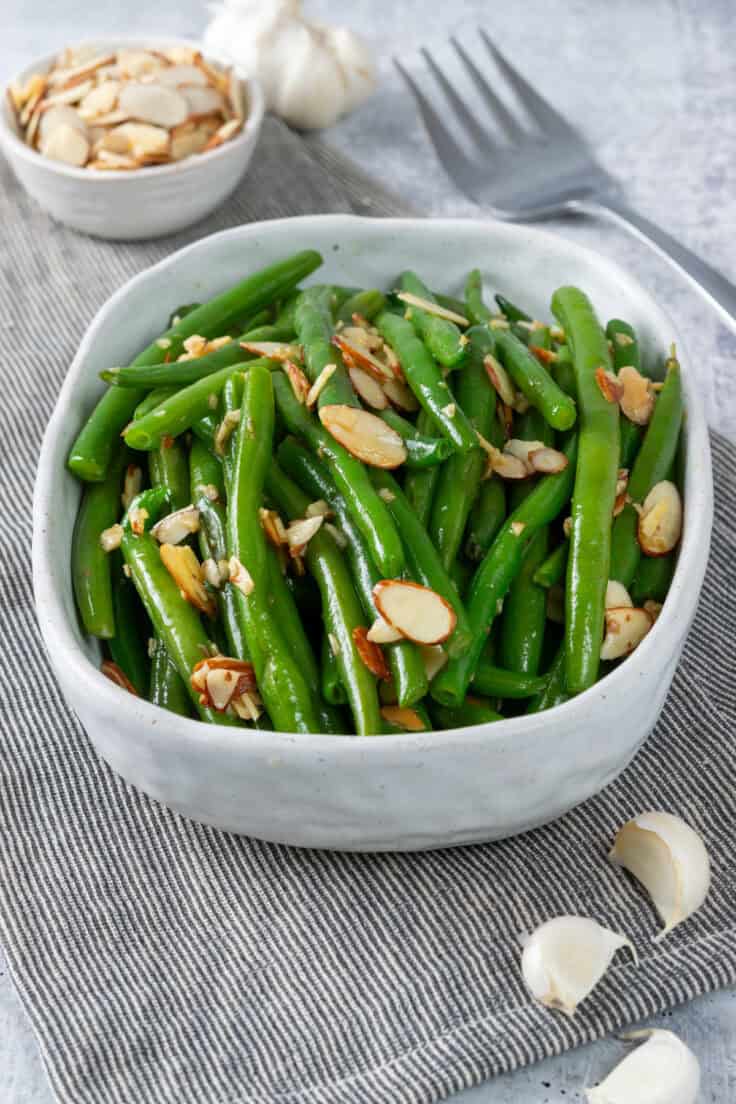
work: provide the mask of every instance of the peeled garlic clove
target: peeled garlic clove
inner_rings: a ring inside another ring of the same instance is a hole
[[[521,966],[524,979],[536,1000],[548,1007],[558,1009],[572,1016],[580,1002],[590,994],[608,968],[617,950],[625,946],[631,950],[634,960],[638,964],[635,948],[627,937],[603,927],[591,919],[577,916],[561,916],[545,922],[532,933],[524,947]]]
[[[700,1081],[700,1067],[697,1059],[690,1049],[673,1033],[664,1029],[629,1033],[625,1039],[647,1038],[646,1042],[622,1060],[598,1087],[585,1090],[588,1104],[696,1104]]]
[[[609,859],[631,872],[648,892],[665,926],[654,941],[658,941],[702,905],[710,886],[710,863],[707,851],[701,837],[679,817],[663,811],[643,812],[623,826],[617,834]]]

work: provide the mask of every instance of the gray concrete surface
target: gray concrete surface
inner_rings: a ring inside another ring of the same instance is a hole
[[[594,140],[602,160],[618,178],[630,201],[736,280],[736,71],[732,54],[736,33],[736,3],[726,0],[527,0],[521,5],[478,0],[450,0],[438,5],[424,0],[307,0],[307,6],[318,18],[347,21],[373,40],[381,71],[381,87],[370,103],[324,136],[422,211],[447,214],[477,214],[476,207],[459,197],[438,166],[411,103],[391,68],[392,53],[420,73],[419,44],[429,45],[450,66],[447,34],[456,33],[471,46],[475,27],[481,23],[524,70]],[[659,258],[614,226],[590,220],[569,219],[552,224],[560,232],[590,244],[631,268],[675,316],[700,379],[712,426],[736,437],[736,336]],[[139,0],[123,5],[114,0],[4,0],[0,14],[0,78],[4,79],[35,56],[79,38],[114,31],[198,35],[207,15],[198,0],[162,0],[154,7]],[[464,1093],[463,1104],[539,1104],[583,1100],[583,1087],[600,1079],[624,1051],[620,1043],[611,1039]],[[704,1071],[700,1102],[736,1102],[736,995],[726,992],[707,997],[658,1021],[681,1034],[698,1054]],[[50,1104],[52,1098],[32,1031],[0,959],[0,1103],[5,1104]]]

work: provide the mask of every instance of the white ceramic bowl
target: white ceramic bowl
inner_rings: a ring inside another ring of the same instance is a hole
[[[142,168],[134,171],[93,171],[52,160],[29,148],[18,135],[7,96],[3,92],[0,107],[0,145],[15,174],[31,196],[55,219],[87,234],[107,239],[138,240],[174,233],[198,221],[217,207],[233,192],[246,170],[256,145],[264,113],[263,95],[258,83],[250,78],[243,81],[248,114],[242,132],[215,149],[172,164]],[[125,45],[144,48],[194,44],[188,41],[152,36],[146,39],[118,37],[94,40],[103,50]],[[15,78],[21,84],[32,74],[48,70],[57,55],[53,54],[36,61]],[[207,57],[218,60],[210,51],[203,51]]]
[[[307,846],[353,850],[412,850],[501,838],[553,819],[600,790],[624,768],[656,722],[693,617],[707,561],[712,515],[712,486],[707,427],[686,356],[671,321],[629,274],[586,249],[532,227],[467,220],[371,220],[337,215],[273,221],[230,230],[193,244],[128,282],[105,305],[90,326],[71,367],[44,439],[35,491],[33,569],[38,620],[62,690],[103,758],[128,781],[184,814],[216,826],[268,840]],[[174,716],[120,691],[97,671],[98,649],[81,635],[75,612],[69,565],[71,536],[81,488],[65,469],[65,458],[82,420],[102,389],[96,373],[111,363],[126,363],[160,331],[170,311],[181,301],[202,300],[241,279],[244,255],[252,270],[306,246],[322,250],[326,263],[315,277],[351,285],[387,286],[404,267],[415,267],[435,288],[459,293],[467,268],[480,266],[488,283],[546,317],[551,291],[562,283],[576,283],[588,291],[602,318],[622,316],[638,329],[645,356],[652,358],[677,339],[684,362],[687,458],[684,535],[671,592],[655,627],[629,659],[587,692],[549,712],[449,731],[376,737],[309,736],[222,728]]]

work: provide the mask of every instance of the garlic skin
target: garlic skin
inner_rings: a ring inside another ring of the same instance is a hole
[[[655,1030],[629,1033],[623,1038],[630,1039],[647,1038],[646,1042],[622,1060],[598,1087],[585,1090],[588,1104],[696,1104],[700,1081],[700,1068],[698,1060],[689,1048],[671,1031]]]
[[[375,66],[366,45],[349,28],[327,27],[308,21],[303,14],[301,0],[222,0],[211,7],[212,17],[204,36],[205,47],[233,63],[241,75],[253,76],[261,82],[268,107],[292,126],[299,129],[316,129],[330,126],[365,100],[376,87]]]
[[[603,927],[591,919],[569,915],[555,918],[540,925],[527,940],[523,949],[521,966],[524,979],[536,1000],[548,1007],[560,1010],[571,1016],[575,1013],[578,1004],[590,994],[608,968],[617,950],[627,946],[638,964],[635,948],[627,937]]]
[[[703,841],[695,831],[679,817],[663,811],[648,811],[640,814],[622,827],[617,834],[609,856],[612,861],[628,870],[646,889],[665,927],[654,939],[658,942],[703,904],[710,885],[710,861]]]

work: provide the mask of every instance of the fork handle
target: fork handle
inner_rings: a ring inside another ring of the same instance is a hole
[[[592,202],[580,203],[581,208],[609,215],[617,222],[651,246],[690,282],[694,288],[718,310],[726,323],[736,331],[736,286],[720,272],[655,224],[613,197],[601,196]]]

